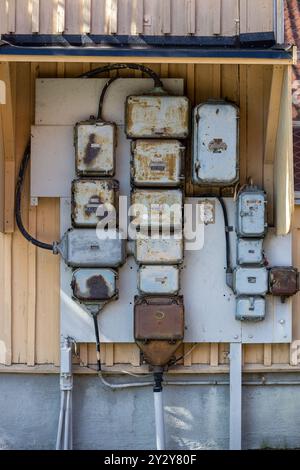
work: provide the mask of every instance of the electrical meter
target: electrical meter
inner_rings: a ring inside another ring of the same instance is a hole
[[[116,137],[116,124],[99,121],[91,120],[77,123],[75,127],[75,148],[76,172],[78,176],[113,176],[115,171],[115,159]]]
[[[72,278],[71,286],[73,291],[73,295],[76,300],[87,303],[96,303],[111,300],[112,298],[116,298],[118,293],[116,285],[117,279],[117,274],[115,271],[108,269],[78,269],[74,271]]]
[[[243,321],[260,321],[264,320],[266,312],[266,303],[264,297],[238,297],[236,304],[236,320]]]
[[[107,267],[115,268],[125,264],[126,243],[119,231],[110,229],[108,230],[82,229],[70,229],[65,234],[59,244],[57,244],[54,251],[60,253],[67,265],[73,267],[85,267],[89,268],[98,267]]]
[[[264,267],[240,267],[235,268],[233,275],[233,286],[234,290],[237,295],[247,295],[252,296],[259,295],[263,296],[267,293],[268,289],[268,270]]]
[[[167,265],[174,264],[172,265],[180,264],[183,259],[183,236],[178,237],[172,234],[167,238],[163,238],[162,234],[159,239],[153,238],[137,233],[137,237],[135,241],[135,259],[138,264],[146,264],[150,265],[155,264]]]
[[[194,109],[193,118],[193,152],[192,179],[195,184],[208,185],[231,185],[239,179],[239,111],[236,105],[222,101],[211,101],[199,105]]]
[[[177,230],[182,229],[183,194],[181,190],[157,190],[135,189],[132,193],[132,213],[133,219],[131,223],[135,226],[139,227],[143,230],[152,227],[155,229],[164,229]]]
[[[141,294],[156,294],[161,295],[165,294],[170,295],[174,295],[178,293],[179,289],[179,270],[178,266],[168,266],[146,265],[142,265],[138,272],[138,289]]]
[[[239,193],[237,204],[237,235],[240,237],[260,238],[265,236],[267,230],[266,215],[266,193],[262,190],[259,189],[254,186],[249,186]]]
[[[133,96],[128,96],[126,102],[126,113],[125,117],[126,127],[126,133],[128,138],[175,138],[184,139],[188,137],[189,133],[189,111],[190,107],[188,98],[183,96],[172,96],[161,93],[151,95]]]
[[[237,264],[241,265],[254,264],[260,265],[264,263],[263,243],[263,239],[249,239],[239,238],[237,241]]]
[[[149,187],[158,186],[167,186],[172,187],[181,186],[183,179],[183,160],[185,148],[178,140],[137,140],[132,143],[132,151],[133,157],[131,170],[133,182],[135,186],[145,186]]]
[[[99,221],[108,216],[116,224],[119,184],[116,180],[100,179],[93,179],[84,178],[74,180],[72,184],[72,224],[76,227],[96,227]]]

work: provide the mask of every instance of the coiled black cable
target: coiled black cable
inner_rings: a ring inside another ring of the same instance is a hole
[[[164,88],[161,80],[155,72],[151,69],[143,65],[139,64],[128,64],[120,63],[118,64],[112,64],[97,68],[80,75],[78,78],[91,78],[99,74],[115,70],[128,69],[137,70],[142,72],[146,74],[153,79],[155,87]]]
[[[21,201],[22,191],[26,170],[31,156],[30,151],[30,145],[29,143],[25,150],[21,163],[17,182],[16,187],[15,215],[17,225],[21,233],[29,242],[38,247],[44,249],[53,251],[53,244],[50,244],[42,242],[33,237],[28,233],[23,224],[21,213]]]

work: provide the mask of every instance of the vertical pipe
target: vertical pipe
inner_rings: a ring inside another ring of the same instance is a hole
[[[73,402],[72,404],[73,398],[73,393],[71,389],[70,394],[70,420],[69,445],[69,449],[72,450],[73,450]]]
[[[163,395],[162,390],[160,391],[154,391],[154,405],[155,415],[156,437],[156,446],[157,450],[165,450],[165,433],[164,420],[163,399]]]
[[[66,401],[65,423],[64,436],[64,450],[70,450],[70,444],[69,440],[70,430],[70,397],[71,391],[69,390],[66,391],[67,396]]]
[[[65,409],[65,391],[61,391],[61,395],[60,410],[58,427],[56,445],[56,450],[60,450],[61,448],[62,431],[64,419]]]
[[[242,410],[242,343],[231,343],[230,346],[230,450],[241,450]]]

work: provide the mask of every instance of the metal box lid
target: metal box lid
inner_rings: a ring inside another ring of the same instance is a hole
[[[137,341],[158,340],[167,340],[169,341],[182,340],[184,335],[184,315],[183,296],[170,296],[160,297],[147,296],[143,297],[135,297],[134,316],[134,336]]]
[[[223,101],[212,101],[198,105],[194,110],[193,119],[193,132],[194,136],[193,149],[193,160],[192,179],[195,184],[205,184],[230,185],[239,180],[239,111],[236,105]]]
[[[183,160],[185,147],[177,140],[140,140],[132,142],[132,152],[133,156],[132,165],[132,179],[135,186],[165,186],[172,187],[180,186],[183,181]]]
[[[126,250],[125,241],[122,237],[119,231],[110,229],[106,231],[101,231],[93,229],[69,229],[64,235],[61,241],[57,247],[58,252],[59,252],[68,266],[75,267],[84,267],[88,268],[99,267],[110,267],[115,268],[125,264]]]
[[[182,263],[183,258],[183,236],[177,237],[173,234],[164,239],[162,234],[159,239],[147,237],[144,235],[137,233],[137,238],[135,241],[135,259],[138,264],[173,264],[173,265]]]
[[[115,159],[116,137],[116,124],[92,120],[77,123],[75,127],[74,137],[75,141],[75,150],[76,172],[79,176],[89,175],[100,176],[113,176],[115,171]]]
[[[233,284],[234,290],[237,295],[250,295],[248,296],[262,295],[262,296],[266,294],[268,290],[268,270],[264,267],[237,267],[234,271],[233,280]]]
[[[139,268],[138,274],[138,288],[140,293],[149,295],[153,294],[162,295],[176,295],[179,290],[179,270],[178,266],[170,266],[144,265]]]
[[[126,102],[126,112],[125,116],[126,132],[128,138],[155,138],[160,137],[186,139],[189,134],[189,117],[190,103],[188,98],[184,96],[173,96],[161,94],[152,95],[128,96]]]
[[[76,227],[96,227],[98,223],[109,215],[111,220],[117,223],[118,198],[119,184],[116,180],[109,179],[81,178],[73,181],[72,184],[72,224]],[[98,214],[102,205],[103,215]]]
[[[143,229],[150,228],[150,227],[157,228],[180,230],[182,229],[183,194],[181,190],[156,190],[136,189],[133,190],[131,200],[132,204],[137,206],[132,208],[133,210],[133,219],[132,224]]]
[[[264,237],[267,231],[266,214],[266,193],[262,190],[254,188],[249,188],[239,193],[237,207],[237,234],[241,237]]]
[[[236,320],[243,321],[260,321],[264,320],[266,312],[266,303],[264,297],[241,297],[237,299],[236,308]]]
[[[73,272],[71,285],[74,298],[81,302],[94,303],[110,300],[117,295],[117,286],[116,288],[117,274],[115,271],[108,269],[97,269],[93,268],[91,269],[78,269]]]
[[[264,260],[263,243],[264,239],[252,239],[238,238],[237,241],[237,263],[240,265],[255,264],[259,264],[257,265],[263,264]]]

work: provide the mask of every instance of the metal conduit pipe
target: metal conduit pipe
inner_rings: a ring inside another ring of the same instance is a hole
[[[165,442],[165,430],[164,419],[163,396],[163,389],[162,385],[163,379],[163,369],[160,368],[158,371],[154,372],[154,379],[155,383],[153,388],[154,400],[155,423],[156,435],[156,446],[157,450],[165,450],[166,447]]]
[[[56,446],[56,450],[60,450],[61,448],[61,444],[63,425],[64,421],[65,407],[65,399],[66,391],[61,391],[61,399],[60,408],[59,419],[57,435]]]

